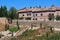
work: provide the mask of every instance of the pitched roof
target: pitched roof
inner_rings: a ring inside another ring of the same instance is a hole
[[[24,12],[33,11],[31,12],[38,11],[57,11],[55,10],[60,11],[60,7],[57,7],[53,6],[49,8],[27,8],[16,11],[19,12]]]

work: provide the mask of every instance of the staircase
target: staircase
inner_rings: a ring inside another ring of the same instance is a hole
[[[20,36],[18,35],[22,35],[22,33],[26,31],[29,27],[28,26],[25,26],[21,27],[21,28],[17,33],[16,31],[15,37]]]

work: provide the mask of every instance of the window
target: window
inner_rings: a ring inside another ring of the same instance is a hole
[[[37,21],[37,18],[36,19]]]
[[[33,18],[35,15],[36,14],[33,14]]]
[[[36,15],[37,17],[37,14]]]
[[[53,16],[55,15],[53,14],[52,14]]]
[[[23,15],[24,17],[24,14]]]
[[[51,20],[52,20],[52,16],[50,12],[48,15],[48,19]]]
[[[43,16],[42,12],[41,15],[42,16]]]
[[[52,14],[52,19],[54,19],[54,14]]]
[[[31,13],[27,13],[27,16],[31,16]]]
[[[34,21],[34,18],[33,19]]]
[[[35,13],[33,13],[34,18],[36,16],[38,15]]]
[[[37,18],[33,18],[33,20],[37,20]]]

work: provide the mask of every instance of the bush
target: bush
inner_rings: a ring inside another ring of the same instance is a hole
[[[18,30],[18,28],[14,27],[13,28],[9,28],[9,31],[13,32],[17,32]]]
[[[58,14],[56,17],[56,20],[60,20],[60,16]]]
[[[34,30],[28,30],[30,31],[26,30],[22,35],[26,36],[30,35],[33,31]]]
[[[9,30],[12,34],[13,37],[13,32],[17,32],[18,30],[18,28],[13,27],[15,28],[9,28]]]

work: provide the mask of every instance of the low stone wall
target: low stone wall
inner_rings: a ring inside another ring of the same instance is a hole
[[[22,25],[25,26],[26,25],[31,27],[31,25],[35,25],[35,27],[40,27],[40,23],[42,23],[43,26],[53,26],[59,28],[60,28],[60,21],[53,21],[55,22],[51,21],[24,21],[20,20],[22,21],[18,20],[18,23],[21,27]],[[17,20],[13,20],[13,24],[16,25]]]

